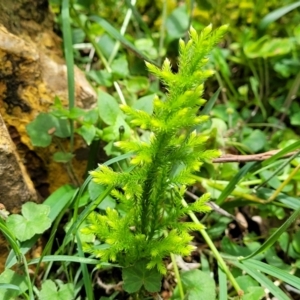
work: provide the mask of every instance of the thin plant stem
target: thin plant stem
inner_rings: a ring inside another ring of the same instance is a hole
[[[224,271],[232,285],[236,291],[239,296],[243,295],[243,290],[242,290],[232,274],[214,244],[205,230],[206,229],[204,229],[199,230],[199,231],[207,244],[210,248],[214,255],[218,263],[220,268]],[[193,221],[193,222],[197,224],[201,224],[194,213],[190,211],[189,215]],[[188,205],[184,199],[182,199],[182,204],[184,207],[188,207]]]
[[[185,299],[184,298],[184,292],[180,276],[178,268],[176,261],[175,255],[171,253],[170,255],[171,257],[172,262],[175,275],[175,276],[177,280],[177,285],[178,287],[181,300]]]
[[[74,19],[77,23],[78,26],[82,29],[93,46],[96,53],[101,60],[104,66],[108,73],[112,74],[112,70],[108,62],[104,56],[97,43],[98,40],[92,37],[90,33],[82,23],[76,11],[74,9]],[[120,99],[120,102],[124,105],[126,105],[126,101],[118,82],[114,81],[113,84]]]
[[[64,46],[64,53],[67,66],[67,73],[68,89],[68,93],[69,111],[75,106],[75,91],[74,62],[72,42],[72,34],[71,29],[69,9],[70,9],[69,2],[68,0],[63,0],[62,3],[61,18],[62,16],[62,26]],[[70,124],[70,152],[73,153],[74,141],[74,120],[69,120]]]
[[[158,59],[158,63],[160,66],[162,59],[162,50],[164,45],[165,33],[165,25],[167,14],[167,1],[163,1],[162,16],[161,24],[160,29],[160,37],[159,42],[158,55],[159,55]]]
[[[276,190],[269,198],[267,201],[267,202],[271,202],[271,201],[275,200],[275,199],[283,189],[293,178],[296,174],[300,168],[300,163],[289,175],[286,180],[285,179],[282,183]]]
[[[133,9],[129,8],[125,16],[122,26],[120,30],[120,34],[123,35],[125,34],[127,28],[132,15],[132,10]],[[118,51],[121,44],[118,40],[115,44],[111,54],[108,60],[108,64],[110,65],[114,59]],[[133,7],[136,3],[136,0],[131,0],[131,4]]]

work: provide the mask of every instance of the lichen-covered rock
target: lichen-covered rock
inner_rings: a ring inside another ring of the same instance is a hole
[[[4,9],[4,1],[0,0],[0,112],[17,147],[19,153],[39,193],[44,197],[65,183],[71,180],[63,165],[54,162],[51,158],[54,152],[58,151],[57,146],[53,145],[46,149],[36,149],[31,145],[30,140],[26,132],[26,125],[32,121],[40,112],[47,112],[53,103],[55,96],[59,97],[66,106],[68,97],[67,80],[67,69],[63,57],[61,40],[53,33],[49,17],[50,13],[45,5],[46,1],[40,1],[20,0],[10,4]],[[76,67],[75,72],[75,89],[76,105],[83,108],[89,108],[93,106],[96,100],[96,95],[81,71]],[[38,9],[43,9],[41,15],[45,17],[38,22],[34,19],[30,19],[30,15],[36,13],[30,9],[26,18],[24,16],[24,7],[28,7],[29,2]],[[74,159],[73,163],[80,179],[85,170],[85,164]],[[21,13],[19,18],[14,14],[14,23],[7,17],[8,7],[17,13]],[[84,143],[77,139],[76,143],[77,147],[83,147]],[[1,25],[1,20],[6,27]],[[44,13],[45,8],[48,14]]]
[[[16,150],[15,145],[10,137],[1,115],[0,116],[0,203],[4,206],[6,210],[16,213],[19,212],[22,204],[28,201],[37,201],[37,195],[33,184],[27,173],[23,164]]]
[[[41,201],[58,188],[66,183],[74,182],[74,175],[81,181],[85,172],[85,162],[75,158],[72,162],[74,169],[70,177],[64,165],[54,162],[52,158],[53,153],[61,150],[54,142],[49,148],[34,148],[31,143],[26,131],[26,125],[33,121],[40,112],[47,112],[57,96],[67,105],[68,94],[67,83],[67,70],[62,51],[62,41],[53,31],[54,22],[47,0],[0,0],[0,117],[0,169],[0,204],[4,204],[5,209],[11,213],[19,211],[22,204],[27,201]],[[75,72],[75,89],[76,105],[82,108],[90,108],[96,102],[96,95],[81,71],[76,67]],[[0,234],[0,270],[2,269],[6,258],[7,246]],[[81,139],[75,139],[75,150],[86,146]],[[68,141],[60,144],[68,151]]]

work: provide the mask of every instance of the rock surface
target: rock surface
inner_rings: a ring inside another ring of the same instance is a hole
[[[55,96],[59,96],[63,103],[67,105],[68,94],[67,85],[67,71],[62,52],[62,43],[52,30],[51,15],[46,5],[46,1],[40,1],[20,0],[5,6],[6,1],[0,0],[0,33],[0,112],[15,143],[20,156],[23,160],[31,178],[42,197],[46,197],[53,191],[63,184],[69,181],[69,177],[63,165],[55,163],[51,159],[52,154],[57,150],[57,144],[45,149],[33,149],[26,131],[26,125],[32,121],[40,112],[46,112],[53,103]],[[83,108],[90,108],[96,102],[96,94],[87,81],[84,75],[79,69],[75,69],[75,86],[76,105]],[[78,171],[79,177],[83,174],[84,164],[74,159],[74,166]],[[29,2],[40,11],[39,18],[31,6],[26,16],[24,8],[29,8]],[[6,17],[10,10],[16,13],[13,19]],[[81,142],[77,142],[78,147],[82,147]]]
[[[49,9],[47,0],[16,0],[12,1],[0,0],[0,201],[10,213],[18,212],[22,204],[27,201],[41,201],[62,185],[71,181],[68,173],[64,165],[54,162],[52,158],[53,153],[60,150],[58,145],[53,143],[47,148],[34,148],[31,144],[26,131],[26,125],[33,121],[40,112],[47,112],[57,96],[67,105],[68,94],[67,85],[67,70],[62,51],[62,41],[53,31],[54,24],[52,15]],[[76,105],[83,108],[90,108],[96,102],[96,94],[87,81],[84,75],[79,69],[75,69],[75,79],[76,85],[75,89]],[[82,179],[85,169],[85,163],[74,158],[72,162],[77,178]],[[7,246],[3,243],[3,239],[0,235],[0,272],[6,257]],[[80,139],[75,140],[75,149],[86,146]],[[62,141],[60,145],[68,149],[68,141]]]
[[[0,203],[4,206],[6,210],[16,213],[20,211],[20,206],[24,203],[30,200],[35,202],[37,199],[37,195],[32,182],[28,175],[22,162],[16,150],[15,145],[11,139],[3,120],[0,115]]]

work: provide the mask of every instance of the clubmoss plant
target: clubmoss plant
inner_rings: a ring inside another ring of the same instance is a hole
[[[168,90],[165,101],[156,97],[154,101],[154,110],[152,115],[140,110],[136,110],[128,106],[122,105],[122,109],[131,120],[131,124],[151,132],[151,136],[148,142],[136,140],[118,142],[117,146],[126,151],[134,153],[130,163],[134,166],[129,172],[115,172],[111,168],[101,165],[99,169],[91,172],[94,182],[106,186],[113,187],[111,195],[117,199],[122,206],[122,211],[108,208],[105,214],[94,212],[88,216],[88,226],[82,230],[86,234],[94,233],[101,245],[86,244],[84,249],[99,257],[102,262],[117,262],[125,267],[139,260],[147,260],[147,268],[156,267],[162,273],[166,272],[162,259],[171,253],[182,255],[189,255],[193,248],[190,244],[191,238],[189,230],[203,229],[203,225],[190,222],[179,222],[182,218],[190,212],[206,212],[210,210],[206,203],[209,198],[208,194],[203,195],[194,203],[185,208],[181,202],[187,186],[193,184],[194,180],[191,175],[200,168],[204,160],[211,160],[219,155],[219,150],[205,150],[205,144],[209,136],[196,132],[195,127],[207,120],[209,116],[199,115],[199,108],[206,102],[202,98],[205,80],[214,73],[205,69],[211,51],[226,31],[227,26],[223,26],[213,31],[210,24],[198,35],[195,29],[190,29],[190,38],[188,42],[179,41],[180,56],[178,73],[174,74],[171,70],[170,60],[166,59],[160,69],[150,63],[146,63],[148,70],[159,78]]]

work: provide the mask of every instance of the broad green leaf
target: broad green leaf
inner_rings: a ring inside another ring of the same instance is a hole
[[[68,120],[64,119],[55,118],[55,126],[56,130],[54,131],[54,135],[61,138],[65,138],[69,137],[71,133],[70,132],[70,126]]]
[[[158,55],[158,52],[153,43],[153,40],[149,38],[142,38],[135,40],[134,44],[138,49],[150,58],[153,59],[157,59]]]
[[[98,85],[102,86],[111,87],[113,83],[112,76],[112,74],[105,70],[89,70],[91,71],[87,72],[87,76],[92,80],[96,82]]]
[[[26,129],[29,136],[33,145],[33,146],[40,147],[46,147],[50,145],[52,140],[52,130],[56,130],[55,123],[56,125],[55,118],[55,117],[49,114],[45,113],[40,113],[36,118],[36,119],[26,126]]]
[[[84,116],[85,115],[85,111],[81,108],[77,107],[73,107],[69,112],[68,118],[75,120],[80,118]]]
[[[101,196],[101,194],[105,192],[105,187],[92,181],[91,181],[88,186],[88,188],[89,196],[92,201],[95,200]],[[115,208],[116,204],[116,201],[109,195],[99,204],[98,208],[104,210],[109,207],[111,208]]]
[[[123,79],[129,75],[128,61],[127,60],[125,55],[122,55],[114,60],[112,63],[111,68],[115,79],[119,79],[119,78]]]
[[[285,232],[295,220],[299,217],[300,213],[300,208],[297,209],[297,210],[293,212],[293,213],[277,230],[265,241],[262,246],[258,248],[258,249],[248,256],[241,259],[239,260],[247,260],[261,253],[262,253],[272,246],[279,238],[281,234]]]
[[[26,129],[29,136],[33,145],[37,147],[46,147],[50,145],[52,140],[52,135],[54,135],[63,138],[70,136],[70,130],[69,125],[67,120],[58,119],[58,118],[50,114],[44,113],[40,113],[35,120],[26,126]]]
[[[297,112],[292,115],[290,117],[291,124],[296,126],[300,125],[300,112]]]
[[[291,265],[289,265],[285,264],[283,260],[278,256],[276,252],[276,248],[274,247],[270,247],[266,252],[265,258],[267,263],[272,266],[279,268],[282,270],[286,270],[287,272],[291,270]]]
[[[143,287],[150,292],[158,292],[161,288],[161,280],[162,278],[160,273],[155,269],[147,269],[147,261],[139,261],[133,266],[122,269],[122,276],[124,283],[123,287],[126,292],[130,293],[134,293],[139,291]]]
[[[248,275],[244,275],[236,278],[236,282],[237,281],[239,285],[242,290],[247,291],[249,287],[258,286],[259,286],[259,283],[254,280],[253,278]]]
[[[99,117],[98,110],[97,108],[93,109],[92,109],[86,112],[85,113],[84,117],[83,118],[83,122],[88,124],[95,125],[98,121]]]
[[[248,288],[246,293],[243,295],[242,300],[258,300],[265,299],[265,292],[263,287],[259,287],[253,286]]]
[[[266,136],[264,132],[258,129],[256,129],[246,138],[243,140],[243,144],[245,145],[254,152],[254,153],[262,150],[265,146],[267,142],[267,140]]]
[[[52,223],[59,214],[71,201],[77,190],[69,185],[64,185],[51,194],[44,202],[44,205],[49,205],[50,209],[49,217]],[[20,249],[22,254],[26,254],[33,246],[40,236],[36,235],[28,241],[21,243]],[[6,268],[11,268],[17,261],[15,256],[13,252],[11,251],[8,256],[5,265]]]
[[[0,300],[18,299],[17,298],[17,296],[21,293],[26,291],[27,290],[26,277],[14,271],[9,269],[5,269],[0,275],[0,283],[4,288],[6,284],[10,284],[11,288],[7,287],[7,289],[3,291],[1,287],[0,291]]]
[[[59,287],[51,280],[47,280],[42,284],[42,288],[39,294],[39,299],[42,300],[73,300],[75,296],[74,291],[75,289],[73,284],[72,283],[62,284],[61,283]]]
[[[77,133],[81,135],[87,144],[88,145],[90,145],[95,137],[96,133],[96,129],[94,125],[90,124],[84,124],[76,130]]]
[[[101,90],[98,93],[98,103],[99,115],[102,120],[108,125],[113,125],[120,114],[123,115],[122,111],[121,111],[117,102],[116,99],[107,93]]]
[[[242,298],[242,300],[260,300],[264,298],[265,294],[264,289],[261,287],[260,287],[258,282],[248,275],[243,275],[245,276],[240,276],[236,278],[236,280],[240,287],[244,292],[244,294]]]
[[[181,5],[172,12],[168,17],[165,24],[168,36],[168,41],[171,41],[180,38],[185,34],[188,29],[189,23],[189,18],[188,11],[186,5]]]
[[[67,163],[67,162],[71,161],[74,156],[74,154],[67,152],[68,153],[64,152],[58,151],[60,152],[55,152],[53,155],[53,160],[57,162],[63,163]]]
[[[103,129],[102,134],[103,132],[102,136],[102,140],[109,143],[117,140],[119,135],[115,133],[115,126],[113,125],[109,126],[108,126]]]
[[[280,56],[290,53],[293,47],[293,41],[289,38],[274,38],[270,39],[269,37],[265,36],[264,37],[257,41],[250,41],[245,44],[244,49],[245,54],[250,58],[256,58],[260,57],[265,58]]]
[[[48,216],[50,212],[50,206],[42,204],[38,204],[31,202],[26,202],[22,207],[22,216],[17,214],[10,215],[7,219],[7,224],[8,228],[14,232],[17,239],[21,241],[28,240],[36,234],[41,234],[51,226],[51,221]]]
[[[149,82],[148,78],[141,76],[133,76],[129,79],[124,81],[124,83],[126,87],[129,92],[134,94],[139,93],[143,93],[149,89]]]
[[[132,107],[138,110],[141,110],[146,112],[150,115],[152,115],[153,111],[153,102],[155,95],[156,94],[151,94],[153,95],[148,95],[140,98],[134,103]]]
[[[221,248],[224,253],[236,256],[243,256],[248,255],[251,253],[251,249],[239,245],[233,242],[226,236],[222,239],[221,244]]]
[[[185,299],[190,300],[216,300],[216,289],[215,282],[212,277],[208,274],[199,270],[190,270],[192,271],[182,272],[180,277],[181,277],[182,284],[185,292]],[[174,289],[174,294],[171,299],[175,300],[180,299],[179,294],[178,286]]]
[[[212,213],[210,217],[211,218],[214,220],[214,225],[207,229],[207,232],[211,238],[211,239],[215,239],[218,238],[223,235],[230,222],[232,222],[232,219],[229,218],[224,216],[221,216],[215,213]]]

